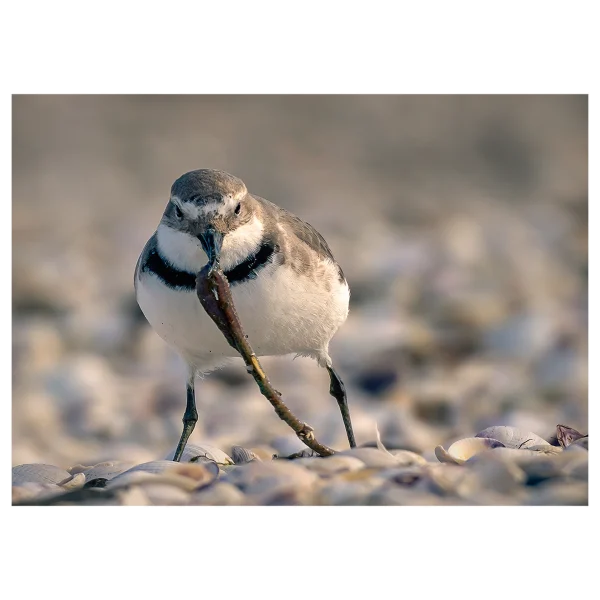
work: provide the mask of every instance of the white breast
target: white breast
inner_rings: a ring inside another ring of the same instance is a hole
[[[349,292],[347,284],[338,282],[336,268],[330,263],[323,262],[320,269],[323,277],[316,281],[293,272],[290,266],[270,264],[260,271],[257,278],[232,286],[232,295],[238,314],[252,346],[259,356],[294,353],[314,356],[322,364],[329,364],[327,347],[336,330],[345,321],[348,312]],[[237,352],[230,347],[217,327],[205,312],[194,292],[177,291],[166,286],[154,275],[142,272],[137,287],[138,302],[147,319],[158,334],[188,360],[200,368],[225,357],[238,356]]]

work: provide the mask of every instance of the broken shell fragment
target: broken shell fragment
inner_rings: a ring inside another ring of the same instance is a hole
[[[62,489],[66,491],[70,491],[78,489],[83,487],[86,482],[85,474],[81,473],[77,473],[70,476],[64,481],[59,484]]]
[[[548,442],[539,436],[531,432],[527,432],[511,426],[492,426],[481,431],[474,436],[477,438],[490,438],[500,441],[506,448],[528,449],[534,446],[550,446]]]
[[[556,434],[557,440],[559,444],[562,448],[566,448],[576,441],[583,438],[587,438],[587,435],[581,433],[575,429],[568,426],[562,425],[560,424],[556,426]]]
[[[498,440],[485,437],[473,437],[461,439],[455,442],[449,447],[447,451],[440,445],[435,448],[435,453],[440,463],[462,464],[474,456],[495,448],[501,448],[505,445]]]

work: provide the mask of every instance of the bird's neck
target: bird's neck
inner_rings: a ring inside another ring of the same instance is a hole
[[[157,228],[157,243],[160,254],[165,259],[176,269],[190,273],[196,273],[208,262],[208,258],[202,248],[199,240],[190,234],[176,230],[162,223]],[[257,252],[261,246],[264,236],[264,226],[256,215],[250,221],[224,236],[221,252],[220,264],[222,269],[226,271],[235,267]]]

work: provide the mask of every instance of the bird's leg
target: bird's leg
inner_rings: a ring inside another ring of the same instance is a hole
[[[186,389],[186,408],[183,417],[183,431],[174,456],[173,460],[179,462],[188,440],[195,426],[198,419],[198,416],[195,403],[195,370],[190,367],[190,373],[188,377]]]
[[[345,387],[340,377],[332,366],[326,366],[330,377],[330,394],[337,400],[342,416],[348,439],[351,448],[356,447],[355,439],[352,426]]]

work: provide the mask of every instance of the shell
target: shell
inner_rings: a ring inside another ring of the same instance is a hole
[[[581,439],[574,442],[563,450],[563,456],[578,455],[587,455],[589,451],[587,442],[588,438],[587,437]]]
[[[157,506],[177,506],[186,505],[190,502],[191,496],[191,491],[171,484],[170,482],[160,481],[158,482],[149,482],[142,486],[143,492],[150,504]]]
[[[355,481],[341,481],[336,478],[331,480],[321,487],[315,494],[315,503],[321,505],[342,505],[351,506],[364,505],[368,504],[368,500],[375,491],[380,489],[386,485],[386,480],[373,476]]]
[[[391,450],[388,452],[393,456],[399,461],[398,464],[402,466],[421,466],[427,464],[427,460],[422,456],[414,452],[406,450],[397,449],[395,450]]]
[[[392,487],[383,487],[376,490],[369,496],[366,503],[376,506],[415,506],[413,505],[425,506],[432,505],[457,504],[456,498],[453,498],[451,502],[441,496],[405,487],[396,486]]]
[[[82,473],[76,473],[71,476],[65,481],[61,482],[60,487],[66,491],[70,491],[78,489],[83,487],[86,482],[86,476]]]
[[[63,490],[58,485],[49,483],[29,482],[23,482],[22,484],[12,487],[12,502],[16,503],[35,499],[39,499],[62,494]]]
[[[110,480],[122,473],[134,467],[135,463],[132,461],[120,461],[107,461],[94,465],[90,467],[86,467],[83,471],[87,483],[88,482],[100,478]]]
[[[275,449],[267,445],[258,445],[260,446],[255,446],[250,449],[257,457],[259,459],[264,461],[268,461],[272,460],[277,454]]]
[[[181,456],[180,462],[196,462],[201,458],[211,460],[219,464],[234,464],[233,459],[228,455],[217,447],[204,443],[200,445],[192,444],[187,444]],[[171,461],[174,456],[176,448],[175,448],[165,456],[164,460]]]
[[[365,463],[356,457],[350,456],[343,456],[337,454],[323,458],[310,458],[298,459],[293,463],[303,467],[322,476],[333,476],[346,471],[355,471],[365,468]]]
[[[286,506],[309,505],[314,504],[314,488],[304,487],[280,486],[268,490],[264,493],[256,496],[252,499],[252,503],[256,505],[267,506]]]
[[[119,499],[119,504],[123,506],[149,506],[151,503],[148,497],[140,486],[132,486],[132,487],[117,491],[117,495]]]
[[[278,458],[292,460],[298,459],[311,458],[319,457],[319,454],[313,450],[308,448],[303,449],[293,453],[289,455],[283,455]]]
[[[213,506],[234,505],[243,505],[247,503],[245,496],[235,485],[225,482],[218,482],[191,495],[190,504],[197,505],[209,505]]]
[[[170,461],[154,461],[138,465],[118,475],[107,483],[107,487],[119,487],[137,484],[158,483],[165,482],[189,491],[205,486],[213,482],[218,477],[218,466],[212,462],[193,464],[195,463],[181,463]]]
[[[525,449],[519,450],[514,448],[500,447],[495,449],[494,448],[494,453],[499,459],[513,461],[519,464],[524,461],[541,459],[549,454],[540,451],[529,449]],[[476,460],[475,456],[472,460]]]
[[[447,451],[440,445],[435,448],[435,454],[439,462],[444,463],[449,463],[458,465],[463,464],[472,457],[495,448],[500,448],[504,447],[503,443],[495,439],[484,437],[472,437],[462,439],[455,442],[449,447]]]
[[[353,448],[336,454],[342,456],[350,456],[359,459],[364,463],[366,467],[381,468],[397,466],[401,463],[402,459],[394,456],[385,450],[381,450],[377,448],[367,447],[362,447],[358,448]]]
[[[581,433],[575,429],[568,426],[562,425],[560,424],[556,426],[556,434],[557,440],[561,447],[565,448],[569,446],[574,442],[582,438],[587,438],[587,435]]]
[[[426,472],[421,466],[412,465],[408,466],[400,466],[393,468],[386,469],[380,472],[380,476],[393,483],[399,486],[404,486],[408,487],[414,485],[424,477]]]
[[[309,488],[315,485],[319,480],[318,475],[290,461],[282,460],[262,462],[254,461],[241,466],[237,466],[227,473],[225,480],[235,485],[248,496],[255,496],[269,492],[270,494],[274,489]]]
[[[570,477],[583,481],[587,482],[589,475],[588,456],[578,456],[577,459],[569,463],[565,469],[565,474]]]
[[[531,446],[526,450],[528,450],[541,453],[547,455],[553,455],[562,454],[563,448],[559,446],[554,446],[547,444],[543,445],[539,445]]]
[[[67,470],[70,474],[74,475],[78,473],[83,472],[91,468],[92,468],[93,465],[89,465],[85,466],[85,465],[78,464],[68,468]]]
[[[425,477],[415,485],[415,489],[421,491],[425,491],[443,496],[460,496],[467,495],[471,492],[473,487],[472,482],[468,476],[468,470],[454,463],[449,463],[441,464],[433,463],[424,469]]]
[[[498,460],[518,466],[525,474],[527,478],[525,482],[529,485],[535,485],[547,479],[562,476],[565,461],[559,457],[551,454],[530,449],[519,450],[512,448],[499,448],[493,451],[493,457]]]
[[[492,426],[481,431],[474,436],[477,438],[490,438],[500,441],[506,448],[528,449],[534,446],[550,446],[548,442],[539,436],[531,432],[527,432],[511,426]]]
[[[524,504],[529,505],[541,506],[556,505],[566,506],[577,505],[588,505],[588,483],[581,481],[567,481],[555,480],[530,488],[532,491],[531,495]]]
[[[588,436],[585,436],[573,442],[568,448],[570,448],[574,446],[580,447],[588,451],[589,449],[588,444],[589,446],[589,441]]]
[[[232,458],[235,464],[241,464],[249,462],[256,460],[260,461],[261,459],[252,451],[241,446],[232,446]]]
[[[66,470],[53,465],[41,464],[23,464],[12,468],[12,486],[19,486],[25,483],[59,484],[70,479],[72,475]]]
[[[475,489],[482,492],[490,491],[502,494],[512,494],[517,493],[527,479],[526,473],[514,461],[505,461],[497,456],[497,451],[492,452],[485,452],[475,456],[472,460],[468,461],[469,470],[469,474],[473,479],[472,484]]]
[[[376,440],[377,448],[388,455],[394,457],[397,465],[405,466],[414,465],[422,465],[426,464],[427,460],[415,453],[410,451],[398,449],[398,450],[389,451],[383,444],[377,424],[375,426]]]

